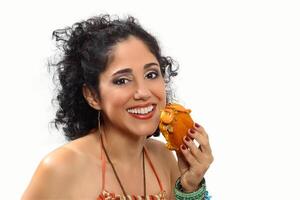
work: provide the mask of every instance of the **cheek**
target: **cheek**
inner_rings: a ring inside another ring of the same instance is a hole
[[[102,110],[106,112],[108,116],[109,115],[113,115],[117,113],[114,112],[119,112],[120,110],[125,108],[124,106],[129,100],[131,96],[131,94],[129,91],[125,91],[122,89],[118,89],[110,87],[111,88],[103,88],[102,90],[104,95],[102,97],[101,102]]]
[[[166,104],[166,97],[167,99],[166,95],[167,97],[166,92],[164,87],[160,92],[161,95],[160,96],[161,101],[165,104]]]
[[[165,83],[162,81],[160,81],[153,85],[154,87],[153,86],[153,91],[154,95],[158,98],[162,105],[163,103],[165,106],[166,102],[166,96]]]

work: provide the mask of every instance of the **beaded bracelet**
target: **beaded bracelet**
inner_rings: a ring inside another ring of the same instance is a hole
[[[194,192],[189,193],[185,193],[182,187],[180,182],[180,178],[178,178],[175,184],[175,190],[174,188],[175,196],[176,200],[210,200],[211,196],[209,196],[209,194],[206,190],[206,188],[205,179],[203,178],[199,185],[200,186],[198,190]]]

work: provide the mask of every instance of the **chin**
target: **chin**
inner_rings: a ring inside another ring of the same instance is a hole
[[[156,131],[157,127],[157,126],[153,127],[150,128],[148,126],[147,128],[145,127],[139,127],[141,128],[136,127],[133,131],[134,135],[143,136],[149,136],[151,135]]]

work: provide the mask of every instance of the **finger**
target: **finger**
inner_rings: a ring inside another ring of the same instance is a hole
[[[184,174],[187,170],[188,172],[189,166],[189,165],[185,158],[184,159],[184,155],[181,153],[181,149],[180,151],[176,151],[178,163],[178,166],[181,174]]]
[[[198,162],[187,147],[186,145],[181,145],[180,148],[183,155],[185,159],[191,167],[196,166],[196,165]]]
[[[198,132],[204,135],[208,138],[208,135],[204,128],[205,127],[203,127],[199,124],[198,123],[194,123],[193,128],[198,131],[200,131]]]
[[[194,129],[189,129],[188,131],[188,135],[193,141],[199,150],[200,149],[202,152],[201,145],[199,139],[197,140],[196,136],[194,135],[196,134]]]
[[[188,169],[188,164],[184,156],[181,151],[180,149],[180,151],[176,151],[176,153],[179,164],[182,164],[182,166],[186,166]]]
[[[190,137],[186,136],[185,136],[184,140],[184,144],[190,149],[190,151],[196,159],[196,160],[200,161],[201,159],[201,151],[192,140]]]
[[[206,152],[210,153],[211,152],[211,148],[209,142],[209,140],[207,134],[203,132],[200,128],[195,128],[193,129],[189,129],[188,134],[191,138],[195,139],[200,145],[200,148],[202,152]]]

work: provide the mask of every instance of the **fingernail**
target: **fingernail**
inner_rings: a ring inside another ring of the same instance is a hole
[[[194,134],[196,132],[192,129],[190,129],[190,133]]]
[[[200,125],[197,123],[195,123],[195,127],[200,128]]]
[[[184,145],[182,145],[182,149],[185,150],[186,150],[186,146]]]
[[[190,140],[190,138],[189,137],[185,137],[185,139],[188,143]]]

